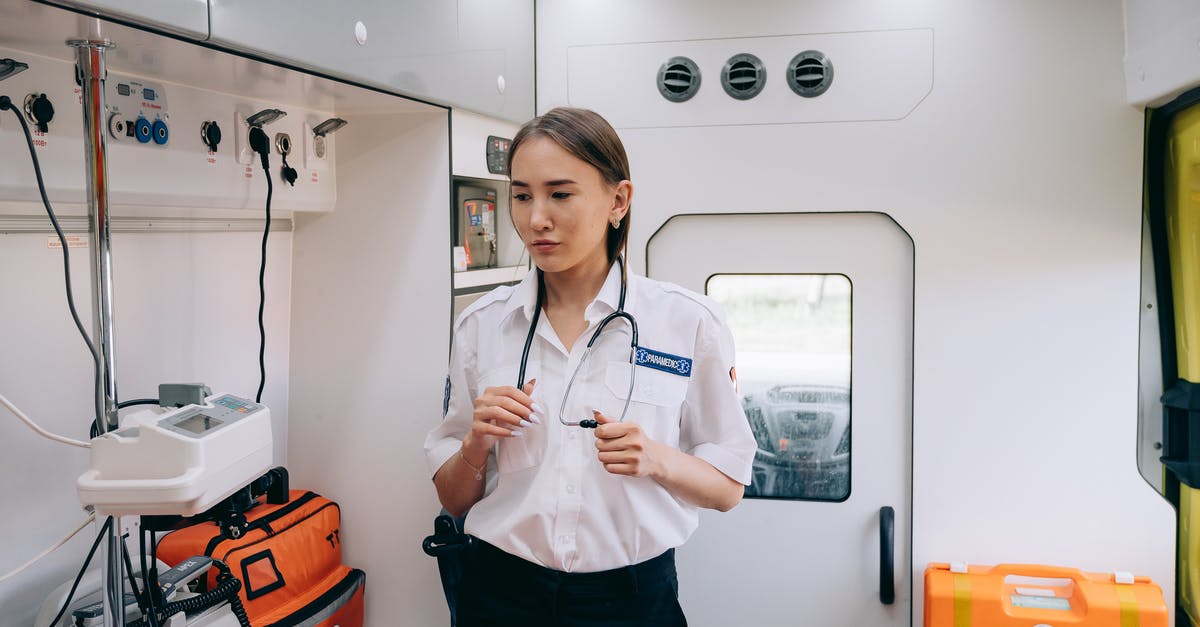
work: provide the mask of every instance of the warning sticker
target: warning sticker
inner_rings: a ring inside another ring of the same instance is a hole
[[[88,248],[88,240],[86,236],[74,235],[66,235],[65,238],[68,248]],[[61,250],[62,246],[58,236],[48,236],[47,243],[48,248]]]

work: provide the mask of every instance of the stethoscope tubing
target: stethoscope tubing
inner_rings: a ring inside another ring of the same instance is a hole
[[[585,428],[595,428],[599,425],[595,419],[584,419],[577,422],[563,420],[567,400],[577,378],[592,352],[593,346],[606,326],[611,322],[619,318],[627,320],[631,329],[631,347],[629,361],[631,370],[629,386],[618,422],[623,422],[627,414],[633,390],[635,386],[636,372],[635,360],[638,343],[638,333],[636,321],[633,316],[624,310],[627,285],[623,257],[618,256],[617,261],[621,266],[621,282],[619,302],[617,310],[607,316],[600,322],[587,343],[585,351],[573,373],[564,392],[558,418],[564,426],[579,426]],[[537,271],[538,288],[534,312],[524,345],[518,375],[518,389],[523,389],[529,354],[544,302],[544,276],[540,268]]]

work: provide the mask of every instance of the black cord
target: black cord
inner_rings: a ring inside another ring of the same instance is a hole
[[[67,301],[72,318],[93,359],[94,365],[94,381],[95,389],[99,389],[101,384],[101,358],[92,340],[84,328],[76,309],[71,285],[69,248],[66,239],[48,198],[46,188],[30,130],[23,116],[13,105],[9,96],[0,96],[0,110],[10,110],[19,122],[26,139],[42,201],[52,225],[59,239],[62,250]],[[98,414],[93,421],[92,437],[106,430],[101,422],[106,418]]]
[[[149,579],[145,579],[151,601],[150,612],[150,623],[152,627],[159,627],[159,618],[154,608],[161,603],[165,606],[166,600],[162,598],[162,590],[159,584],[157,564],[158,564],[157,555],[158,541],[155,533],[152,529],[149,533],[151,544]]]
[[[159,405],[159,399],[151,398],[143,398],[141,399],[132,399],[120,402],[117,404],[117,408],[121,409],[133,406],[144,405]]]
[[[265,223],[261,247],[261,259],[259,279],[260,301],[258,312],[258,322],[260,333],[259,365],[260,369],[260,382],[256,396],[256,402],[261,403],[266,378],[265,363],[265,330],[264,319],[265,297],[265,274],[267,258],[267,245],[271,222],[271,202],[273,191],[273,183],[269,165],[269,144],[265,144],[265,151],[259,151],[260,158],[267,184],[267,194],[265,206]],[[265,139],[265,133],[256,128],[262,135]],[[252,145],[257,143],[252,140]],[[261,146],[255,149],[261,150]]]
[[[102,539],[111,527],[113,519],[112,517],[108,517],[96,537],[81,568],[78,573],[62,606],[57,614],[47,627],[57,627],[71,602],[84,573],[89,565]]]
[[[127,535],[122,535],[121,542],[122,554],[129,581],[134,597],[138,599],[139,607],[144,613],[145,609],[142,603],[142,598],[137,584],[126,541]]]
[[[157,583],[151,579],[151,572],[147,565],[146,536],[148,532],[153,537],[153,532],[149,532],[143,527],[140,527],[139,541],[140,545],[140,558],[142,569],[142,575],[145,586],[145,608],[142,615],[149,617],[149,625],[157,625],[157,617],[154,610],[156,598],[154,594],[154,587]]]

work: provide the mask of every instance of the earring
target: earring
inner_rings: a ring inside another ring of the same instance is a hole
[[[613,229],[618,229],[620,225],[620,219],[618,218],[614,218],[610,221]]]

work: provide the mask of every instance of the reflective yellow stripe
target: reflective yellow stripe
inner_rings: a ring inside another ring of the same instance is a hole
[[[1138,606],[1133,588],[1127,585],[1119,584],[1115,586],[1120,606],[1120,627],[1140,627],[1140,619]]]
[[[963,574],[954,574],[954,627],[970,627],[971,623],[971,606],[972,602],[971,593],[971,588],[969,575]],[[1121,627],[1127,627],[1123,623]]]

